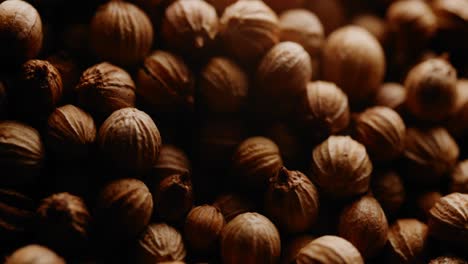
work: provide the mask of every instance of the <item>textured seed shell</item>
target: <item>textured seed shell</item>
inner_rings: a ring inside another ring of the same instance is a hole
[[[103,60],[120,65],[129,66],[134,65],[141,61],[150,51],[153,41],[153,27],[150,20],[144,12],[136,6],[130,3],[123,1],[111,1],[100,6],[97,10],[91,22],[90,29],[90,35],[91,45],[95,53]]]
[[[278,18],[274,12],[262,1],[254,0],[255,1],[240,0],[226,8],[220,20],[220,35],[226,49],[236,59],[244,64],[256,64],[270,48],[279,42],[279,31]]]
[[[293,263],[296,259],[296,257],[300,250],[315,239],[316,238],[310,235],[300,235],[295,237],[294,237],[289,241],[286,243],[286,247],[282,251],[282,258],[281,263],[284,264],[289,264]]]
[[[429,5],[423,1],[411,0],[406,0],[402,1],[396,1],[388,7],[386,16],[388,23],[389,29],[394,32],[400,33],[402,37],[407,36],[417,40],[429,38],[434,32],[435,34],[437,20]]]
[[[334,84],[332,83],[321,81],[307,83],[306,93],[299,102],[297,113],[299,126],[303,126],[309,135],[314,135],[317,139],[321,139],[335,133],[339,132],[348,126],[350,119],[350,110],[346,94]]]
[[[0,168],[2,168],[3,174],[0,180],[3,186],[16,186],[35,183],[36,178],[39,174],[43,164],[45,152],[39,133],[33,128],[15,121],[0,121]]]
[[[406,147],[404,154],[405,158],[410,162],[410,166],[415,173],[411,173],[411,180],[422,180],[429,183],[436,181],[441,178],[444,174],[449,173],[454,167],[457,161],[459,154],[459,149],[456,142],[444,128],[438,127],[427,130],[421,130],[414,128],[408,129],[405,143]]]
[[[430,264],[466,264],[467,262],[467,261],[457,257],[449,256],[442,256],[431,260],[429,263]]]
[[[221,254],[223,262],[227,264],[242,263],[250,264],[257,263],[275,263],[279,261],[281,248],[280,236],[275,226],[265,217],[257,213],[244,213],[236,217],[227,224],[223,230],[221,241]]]
[[[205,52],[213,43],[218,32],[218,17],[215,9],[209,4],[204,1],[196,0],[177,0],[166,9],[162,27],[162,34],[163,38],[168,45],[182,53],[193,55]]]
[[[50,196],[42,200],[37,210],[38,222],[38,233],[41,241],[48,246],[62,252],[74,255],[75,250],[85,248],[88,241],[91,221],[91,216],[89,211],[82,198],[66,193],[59,193]]]
[[[382,173],[378,174],[372,177],[371,185],[372,187],[372,192],[374,196],[379,202],[387,216],[395,216],[404,202],[406,197],[405,189],[402,178],[397,173],[392,171]]]
[[[279,151],[279,149],[275,143],[268,139],[263,137],[252,137],[243,141],[237,148],[233,156],[233,168],[238,174],[239,180],[250,188],[263,188],[267,183],[268,179],[276,174],[283,164]]]
[[[151,107],[151,111],[157,113],[173,113],[179,111],[179,109],[189,110],[193,110],[194,104],[194,80],[190,70],[181,58],[166,51],[157,50],[145,59],[143,66],[138,72],[137,79],[137,84],[138,88],[136,91],[139,97]]]
[[[345,198],[365,193],[369,187],[370,177],[373,167],[364,146],[348,136],[331,136],[325,141],[313,149],[312,158],[312,180],[327,194],[335,198]]]
[[[324,30],[321,22],[315,14],[305,9],[294,9],[283,12],[279,18],[280,36],[281,41],[290,41],[295,42],[303,46],[304,48],[309,54],[311,58],[315,58],[320,55],[321,50],[324,43]]]
[[[296,94],[304,90],[312,75],[312,70],[310,57],[301,45],[294,42],[287,41],[279,43],[272,47],[262,59],[257,71],[257,76],[258,83],[261,87],[262,94],[268,95],[267,90],[273,90],[271,95],[274,96],[289,95],[287,93]]]
[[[66,264],[65,260],[63,259],[54,252],[47,248],[43,246],[37,245],[29,245],[16,250],[12,255],[7,258],[5,263],[8,264],[28,263],[41,264]]]
[[[116,111],[103,123],[99,131],[98,141],[101,157],[105,160],[109,162],[114,166],[137,173],[137,174],[149,171],[158,160],[160,149],[162,142],[160,134],[158,129],[150,116],[145,113],[134,108],[125,108]]]
[[[21,119],[32,120],[40,120],[47,117],[54,109],[59,102],[62,96],[63,90],[62,78],[58,70],[49,62],[35,59],[26,61],[20,68],[18,80],[12,93],[12,104],[13,110]]]
[[[36,205],[34,200],[18,192],[7,189],[0,189],[0,247],[7,249],[11,247],[17,247],[18,244],[22,244],[29,239],[32,233],[32,229],[35,218],[35,213]]]
[[[377,91],[380,86],[384,76],[385,70],[385,58],[383,50],[379,42],[366,30],[356,26],[345,26],[333,32],[328,38],[324,46],[322,58],[323,62],[322,72],[322,76],[324,80],[336,83],[348,96],[350,101],[358,103],[364,100]]]
[[[186,252],[182,236],[175,228],[163,223],[155,223],[149,225],[141,235],[137,245],[137,263],[145,264],[150,263],[161,263],[165,262],[176,263],[185,263],[181,261],[185,260]]]
[[[269,184],[268,189],[265,195],[265,212],[270,218],[283,232],[290,233],[298,233],[310,230],[313,226],[318,216],[319,202],[318,192],[312,182],[304,174],[299,171],[290,171],[283,167],[276,175],[269,179]]]
[[[468,194],[456,193],[452,193],[441,198],[430,211],[430,214],[428,222],[429,230],[430,235],[440,240],[459,245],[463,248],[468,244]]]
[[[215,57],[210,60],[201,72],[200,83],[200,102],[207,111],[213,113],[238,113],[243,110],[246,104],[249,86],[249,80],[247,74],[233,61],[227,58],[221,57]]]
[[[218,197],[215,201],[213,205],[218,208],[219,208],[224,217],[227,223],[229,222],[237,216],[244,213],[254,211],[254,206],[251,201],[243,197],[239,196],[235,194],[225,194]]]
[[[198,252],[213,252],[217,247],[225,222],[223,215],[218,208],[210,205],[202,205],[192,209],[187,216],[184,227],[184,231],[185,237],[190,247]]]
[[[364,196],[345,207],[341,214],[338,227],[339,236],[345,238],[356,247],[364,258],[372,258],[379,254],[387,242],[388,228],[388,223],[384,212],[377,200],[370,196]]]
[[[418,118],[433,121],[439,121],[449,116],[455,109],[457,94],[456,84],[457,82],[457,74],[455,68],[445,60],[436,58],[437,59],[429,59],[417,65],[411,69],[407,76],[404,84],[408,94],[406,103],[409,111]]]
[[[43,31],[41,17],[37,10],[31,5],[25,1],[17,0],[7,0],[0,4],[0,39],[2,39],[2,44],[0,44],[0,57],[10,63],[16,63],[26,61],[24,60],[35,58],[41,49],[43,41]]]
[[[354,247],[351,243],[344,239],[336,236],[323,236],[314,240],[308,244],[302,249],[298,252],[296,259],[296,263],[299,264],[315,263],[322,264],[363,264],[364,261],[358,250]]]
[[[153,201],[151,193],[144,183],[136,179],[120,179],[111,182],[104,187],[99,196],[97,204],[98,212],[97,218],[106,230],[105,232],[112,234],[112,239],[123,240],[136,237],[149,223],[153,210]]]
[[[90,112],[97,121],[103,121],[116,110],[127,107],[133,107],[135,104],[135,85],[130,75],[123,69],[106,62],[104,62],[93,66],[84,71],[76,88],[78,95],[78,105],[87,111]]]
[[[404,122],[398,113],[391,109],[386,107],[377,106],[378,107],[369,108],[359,115],[356,120],[355,125],[356,139],[365,145],[366,148],[372,158],[378,160],[391,160],[398,157],[403,152],[405,145],[406,127]]]
[[[47,127],[47,134],[46,138],[47,146],[56,156],[58,158],[71,160],[76,159],[86,158],[89,153],[91,145],[95,142],[96,136],[96,127],[92,118],[89,114],[77,107],[72,105],[66,105],[56,109],[49,117]]]
[[[194,201],[192,184],[188,173],[183,173],[185,174],[172,175],[162,180],[154,193],[154,204],[158,206],[155,207],[155,213],[163,220],[171,222],[180,222],[184,220],[187,214],[191,209]]]
[[[154,166],[153,170],[157,177],[159,181],[172,175],[179,174],[183,174],[191,171],[191,165],[189,160],[187,156],[183,150],[175,146],[166,144],[161,146],[160,154],[158,160]]]
[[[468,193],[468,160],[465,160],[458,163],[451,175],[450,191],[453,192]]]
[[[401,111],[406,100],[406,95],[407,93],[405,88],[401,84],[397,83],[384,83],[378,90],[375,97],[374,102],[376,105],[388,107],[396,111]]]
[[[388,234],[388,241],[389,241],[386,254],[387,254],[388,259],[394,261],[393,263],[413,263],[421,258],[426,248],[427,243],[428,229],[425,224],[415,219],[399,219],[391,227]]]
[[[312,77],[312,69],[310,57],[303,47],[296,43],[292,42],[281,42],[273,47],[262,59],[258,68],[256,76],[257,80],[257,85],[252,92],[255,97],[257,106],[267,112],[278,112],[283,115],[290,113],[293,109],[293,103],[291,100],[305,91],[308,82]]]

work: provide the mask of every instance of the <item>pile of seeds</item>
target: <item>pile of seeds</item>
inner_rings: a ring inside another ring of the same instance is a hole
[[[408,263],[453,264],[468,263],[468,78],[468,10],[468,0],[205,0],[132,0],[122,1],[8,0],[0,2],[0,257],[9,264],[112,263],[284,263],[313,264]]]

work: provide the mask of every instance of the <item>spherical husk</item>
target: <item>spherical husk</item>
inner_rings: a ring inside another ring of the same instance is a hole
[[[268,179],[276,174],[283,165],[279,150],[276,144],[267,138],[261,137],[252,137],[243,141],[237,148],[233,156],[233,167],[241,184],[246,185],[250,188],[259,189],[266,187]]]
[[[402,1],[395,1],[387,10],[386,18],[387,18],[389,30],[396,33],[400,39],[407,38],[420,42],[424,42],[435,33],[437,20],[429,5],[423,1],[411,0],[406,0]],[[417,43],[412,43],[413,45]]]
[[[141,264],[170,262],[171,263],[177,263],[184,260],[186,255],[186,251],[182,236],[181,235],[178,230],[164,223],[155,223],[149,225],[141,235],[137,245],[136,261]]]
[[[430,235],[438,239],[449,243],[453,245],[458,245],[462,248],[466,247],[468,240],[468,194],[456,193],[452,193],[441,198],[430,211],[428,223],[429,231]]]
[[[198,252],[205,253],[211,253],[218,248],[217,247],[225,222],[224,217],[220,210],[216,207],[208,205],[202,205],[192,209],[187,216],[184,227],[184,233],[187,241],[191,248]]]
[[[364,261],[358,250],[348,241],[342,238],[335,236],[328,236],[319,237],[308,244],[300,250],[296,257],[296,263],[301,264],[313,263],[328,264],[339,264],[337,263],[346,264],[363,264]]]
[[[98,145],[101,157],[105,161],[113,166],[138,174],[143,174],[149,171],[156,163],[158,159],[162,142],[160,134],[158,129],[150,116],[145,113],[134,108],[124,108],[114,112],[104,123],[99,130],[98,139]]]
[[[1,64],[8,63],[10,64],[19,63],[29,59],[35,58],[41,50],[43,41],[43,31],[41,17],[37,10],[31,5],[25,1],[19,0],[8,0],[0,4],[0,22],[2,25],[0,28],[0,39],[2,39],[0,46],[0,56],[2,60]]]
[[[143,60],[150,50],[153,42],[153,27],[150,20],[142,10],[133,4],[123,1],[111,1],[98,8],[91,22],[90,29],[90,35],[91,45],[95,53],[103,60],[120,65],[127,66],[132,66]]]
[[[37,210],[38,220],[38,234],[42,242],[46,245],[66,255],[80,255],[74,251],[86,248],[89,241],[91,222],[91,216],[89,211],[82,198],[68,193],[58,193],[45,198],[41,202]]]
[[[305,96],[303,96],[298,105],[297,113],[298,125],[306,132],[308,136],[312,136],[317,139],[322,139],[339,132],[347,127],[350,121],[350,110],[347,97],[345,93],[332,83],[321,81],[317,81],[315,82],[309,82],[307,86]]]
[[[242,68],[230,59],[222,57],[216,57],[211,59],[201,72],[200,83],[200,105],[210,113],[221,114],[230,114],[241,113],[244,109],[247,103],[247,99],[249,86],[249,80],[247,75]]]
[[[422,130],[414,128],[408,129],[405,143],[406,147],[404,154],[409,163],[411,172],[408,179],[422,183],[435,183],[452,170],[456,163],[459,155],[459,149],[457,144],[455,141],[445,129],[441,127],[437,127],[426,130]]]
[[[447,62],[441,59],[429,59],[413,67],[408,74],[404,83],[408,94],[406,103],[409,111],[418,118],[431,121],[439,121],[448,117],[455,109],[457,98],[457,92],[456,87],[457,77],[456,70]]]
[[[328,195],[335,198],[345,198],[354,196],[365,193],[369,187],[370,177],[373,167],[371,162],[363,145],[352,139],[348,136],[331,136],[325,141],[313,149],[312,158],[312,180]]]
[[[89,114],[77,107],[72,105],[66,105],[56,109],[49,117],[48,121],[46,139],[48,149],[54,154],[56,158],[68,160],[81,159],[87,158],[96,139],[96,127],[92,118]]]
[[[312,182],[302,173],[298,171],[290,171],[283,167],[277,174],[269,179],[269,183],[267,191],[265,195],[265,212],[282,231],[286,233],[298,233],[307,231],[311,229],[315,223],[318,216],[319,204],[318,192]]]
[[[6,264],[30,263],[43,264],[47,263],[50,264],[66,264],[65,260],[59,256],[51,250],[43,246],[32,244],[34,245],[29,245],[18,249],[10,256],[6,260]]]
[[[340,236],[346,239],[356,247],[364,258],[372,258],[379,254],[387,243],[388,225],[387,219],[383,210],[377,200],[370,196],[363,196],[346,207],[342,210],[338,227],[338,232]]]
[[[316,59],[320,54],[324,41],[324,30],[321,22],[315,14],[305,9],[294,9],[285,12],[279,17],[280,37],[281,41],[290,41],[295,42],[303,46],[304,48],[309,54],[311,58]],[[313,70],[316,71],[315,67]]]
[[[256,64],[275,44],[279,42],[279,30],[278,19],[275,13],[262,1],[257,0],[253,1],[240,0],[226,8],[220,20],[220,35],[226,50],[235,58],[244,64]]]
[[[181,0],[177,0],[166,9],[161,30],[163,38],[169,47],[189,56],[197,56],[204,55],[213,44],[218,32],[218,17],[215,9],[209,4],[204,1]]]
[[[21,119],[29,121],[41,121],[46,118],[55,108],[62,98],[63,90],[63,85],[60,73],[52,64],[47,61],[34,59],[26,61],[25,63],[21,65],[14,90],[11,90],[12,108],[13,112]]]
[[[135,104],[135,85],[130,75],[123,69],[105,62],[93,66],[84,71],[76,88],[76,90],[78,97],[78,106],[79,106],[89,112],[95,118],[97,122],[102,122],[115,111],[127,107],[133,107]]]
[[[375,107],[369,108],[358,116],[355,122],[355,127],[356,139],[365,145],[366,149],[370,155],[372,159],[379,160],[391,160],[397,158],[403,152],[405,145],[406,127],[404,122],[398,113],[391,109],[386,107],[377,106]]]
[[[348,96],[350,101],[354,103],[359,103],[369,98],[380,86],[384,77],[385,71],[385,58],[383,50],[379,42],[366,30],[356,26],[347,26],[334,31],[328,38],[323,48],[322,63],[322,72],[324,80],[336,83]]]
[[[22,186],[35,183],[40,173],[44,161],[45,151],[38,131],[31,127],[15,121],[0,121],[0,166],[3,172],[0,181],[3,186]]]
[[[154,172],[156,177],[157,177],[156,182],[158,182],[172,175],[178,174],[191,173],[191,166],[190,161],[184,151],[175,146],[166,144],[161,146],[160,154],[158,160],[154,166],[152,171]]]
[[[415,219],[398,219],[391,227],[388,234],[388,246],[386,249],[387,258],[395,263],[413,263],[421,258],[427,246],[428,228],[425,224]]]
[[[310,57],[303,47],[296,43],[292,42],[281,42],[273,47],[262,59],[258,68],[256,76],[257,82],[257,86],[252,91],[255,101],[255,110],[261,113],[273,113],[279,116],[286,116],[294,110],[295,97],[300,96],[306,89],[307,83],[311,80],[312,74],[312,69]]]
[[[175,113],[182,110],[189,111],[193,110],[194,106],[194,81],[192,73],[181,58],[166,51],[157,50],[145,59],[143,66],[138,72],[137,77],[137,84],[138,88],[136,91],[141,100],[149,105],[151,112],[158,113]]]
[[[191,209],[194,201],[192,184],[188,173],[172,175],[162,180],[154,193],[154,204],[158,206],[155,207],[155,214],[162,219],[169,222],[180,222],[184,220],[187,214]]]
[[[236,217],[227,224],[223,230],[221,241],[221,255],[223,262],[227,264],[236,263],[274,263],[279,261],[281,248],[280,237],[276,227],[265,217],[257,213],[244,213]]]
[[[224,194],[217,197],[213,205],[218,208],[219,208],[224,217],[227,222],[230,222],[234,218],[239,215],[244,213],[254,211],[254,206],[251,201],[243,197],[233,194]]]
[[[116,180],[108,183],[100,193],[97,202],[97,214],[96,218],[100,225],[100,231],[104,236],[108,235],[110,236],[103,239],[112,240],[108,242],[114,242],[123,241],[136,238],[145,227],[149,224],[153,211],[153,201],[151,193],[144,183],[136,179],[128,179]]]

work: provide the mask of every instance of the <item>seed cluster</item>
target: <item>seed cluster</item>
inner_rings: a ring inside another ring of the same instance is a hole
[[[9,264],[118,263],[154,264],[159,263],[305,264],[424,263],[468,264],[468,0],[102,0],[86,1],[0,0],[0,261]]]

